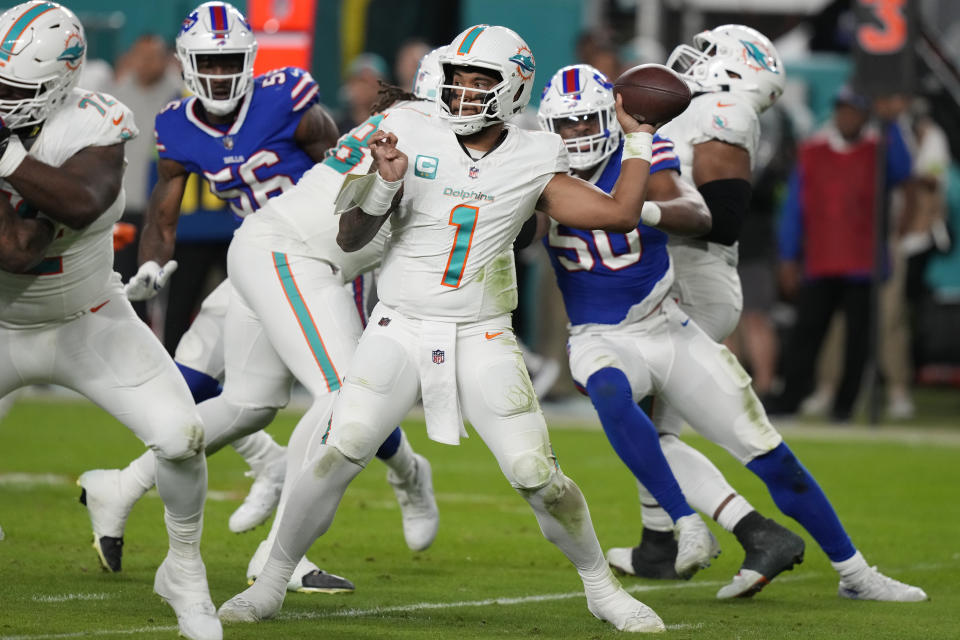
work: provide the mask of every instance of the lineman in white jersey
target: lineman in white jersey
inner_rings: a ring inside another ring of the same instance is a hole
[[[123,143],[139,133],[129,110],[110,96],[74,88],[85,58],[86,42],[81,24],[72,12],[52,2],[27,2],[0,14],[0,32],[6,34],[0,52],[0,118],[0,189],[6,197],[0,201],[0,252],[3,256],[0,291],[0,396],[26,384],[49,383],[70,387],[91,399],[127,425],[157,456],[157,488],[163,500],[171,549],[155,575],[154,590],[175,609],[181,634],[193,639],[219,640],[223,633],[211,601],[199,548],[206,486],[203,427],[186,385],[160,343],[134,313],[113,270],[112,228],[123,212]]]
[[[681,308],[714,340],[720,342],[736,328],[742,306],[742,292],[737,269],[737,238],[742,217],[749,203],[751,167],[759,139],[759,113],[773,103],[783,90],[785,76],[773,45],[761,33],[729,24],[694,36],[695,48],[683,45],[674,50],[667,64],[682,74],[695,94],[688,108],[660,131],[673,140],[683,178],[698,188],[709,206],[714,223],[709,235],[699,238],[670,237],[669,250],[675,274],[673,293]],[[677,409],[661,399],[653,404],[653,420],[662,436],[661,445],[690,502],[730,531],[754,509],[736,493],[710,461],[677,438],[685,422]],[[643,485],[639,485],[644,527],[642,543],[633,549],[613,548],[607,553],[614,567],[628,573],[650,577],[677,577],[672,571],[673,542],[660,532],[670,531],[669,517]],[[764,550],[747,539],[742,541],[749,556],[770,551],[760,563],[749,557],[744,567],[759,571],[768,581],[803,555],[802,542],[771,520],[764,523]],[[744,449],[746,435],[731,429],[724,444],[733,450],[757,450],[755,446]],[[733,595],[748,593],[747,584]],[[738,382],[739,386],[749,385],[749,377]]]
[[[276,615],[282,604],[285,584],[299,554],[330,526],[336,507],[348,485],[372,457],[378,442],[422,395],[429,437],[439,442],[456,445],[463,432],[462,418],[468,418],[496,457],[504,475],[533,508],[543,534],[569,557],[583,580],[589,611],[624,631],[663,631],[663,623],[652,610],[630,597],[614,579],[601,553],[582,493],[559,469],[539,406],[510,326],[510,313],[518,302],[511,246],[525,221],[538,209],[566,224],[625,232],[634,228],[642,215],[654,126],[641,125],[618,107],[618,116],[628,137],[623,173],[612,198],[567,175],[568,162],[562,141],[553,133],[524,131],[504,122],[523,109],[531,95],[535,59],[521,37],[505,27],[478,25],[461,33],[441,56],[445,77],[438,96],[440,118],[399,110],[390,114],[370,141],[378,171],[351,183],[340,196],[340,206],[349,210],[340,221],[339,245],[350,250],[360,249],[391,212],[392,227],[378,287],[380,302],[365,330],[329,421],[315,423],[302,473],[289,479],[279,535],[264,571],[253,586],[221,606],[221,619],[253,622]]]
[[[671,55],[667,64],[684,76],[695,96],[687,110],[661,130],[674,141],[683,176],[699,189],[714,218],[711,232],[697,240],[670,237],[670,253],[676,276],[673,293],[680,306],[708,336],[719,343],[735,329],[742,306],[742,294],[736,269],[739,228],[749,202],[751,170],[759,136],[758,114],[770,106],[782,93],[785,81],[782,63],[772,43],[758,31],[739,25],[724,25],[694,36],[694,46],[680,45]],[[892,580],[868,566],[845,532],[835,512],[814,479],[772,429],[742,367],[728,354],[734,376],[715,373],[719,385],[742,390],[744,407],[754,407],[740,420],[699,430],[732,453],[765,482],[780,510],[799,521],[820,545],[840,575],[839,596],[857,599],[916,601],[927,599],[924,590]],[[716,467],[704,456],[678,438],[684,421],[679,410],[663,400],[656,403],[653,416],[664,452],[690,504],[735,534],[747,554],[739,573],[717,593],[717,598],[750,597],[803,557],[803,540],[773,521],[763,517],[729,485]],[[637,548],[612,548],[607,554],[612,565],[625,572],[650,577],[671,577],[662,568],[672,566],[675,551],[666,537],[655,534],[671,530],[671,519],[641,485],[640,492],[644,526],[643,540]]]

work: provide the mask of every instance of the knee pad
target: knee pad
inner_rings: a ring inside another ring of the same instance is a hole
[[[528,489],[517,488],[517,491],[527,499],[535,509],[541,508],[551,513],[555,512],[570,489],[576,485],[558,470],[554,470],[547,481],[540,487]]]
[[[537,492],[549,484],[558,476],[559,472],[555,461],[539,452],[529,451],[516,456],[511,459],[508,479],[513,487],[519,492]]]
[[[373,432],[369,425],[358,421],[348,421],[337,424],[336,437],[328,438],[333,426],[329,425],[324,427],[327,432],[323,437],[321,444],[332,446],[346,458],[355,464],[365,467],[375,455],[384,440],[383,436]]]
[[[204,450],[204,432],[198,420],[178,424],[177,426],[170,428],[148,445],[160,460],[178,461],[193,457]]]

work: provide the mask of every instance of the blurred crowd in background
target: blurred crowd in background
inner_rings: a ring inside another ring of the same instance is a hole
[[[580,33],[567,44],[570,58],[561,63],[588,62],[612,79],[634,64],[664,61],[672,48],[699,30],[734,21],[758,28],[773,40],[786,64],[789,88],[779,103],[762,116],[761,145],[755,168],[752,206],[739,241],[745,312],[730,345],[747,367],[770,412],[817,414],[846,423],[863,408],[865,383],[875,380],[868,326],[878,319],[878,371],[884,416],[902,420],[914,416],[913,390],[917,384],[960,384],[960,251],[953,240],[960,229],[960,171],[955,161],[960,142],[957,72],[960,61],[960,2],[921,2],[921,16],[941,26],[924,35],[947,71],[928,61],[919,67],[915,93],[872,102],[850,88],[850,2],[815,2],[793,14],[772,2],[630,2],[610,0],[581,3]],[[136,240],[131,228],[140,228],[156,172],[151,123],[159,109],[184,91],[171,47],[177,26],[143,34],[113,60],[89,59],[80,87],[112,93],[132,109],[143,134],[127,144],[126,214],[132,241],[116,250],[116,267],[126,279],[136,271]],[[137,309],[172,352],[204,296],[225,276],[226,246],[238,221],[194,176],[183,204],[175,257],[180,266],[158,302]],[[370,18],[356,55],[342,61],[339,91],[321,97],[343,133],[367,117],[382,81],[410,89],[421,56],[459,32],[459,22],[404,23],[403,39],[385,55],[376,36],[378,22]],[[541,246],[523,250],[517,263],[522,302],[516,312],[517,333],[529,347],[528,362],[539,394],[555,400],[576,393],[565,367],[565,312]],[[886,238],[877,314],[873,312],[870,287],[875,255],[864,248],[877,232]],[[884,228],[875,228],[874,196],[888,203]],[[340,9],[375,11],[383,3],[344,1]],[[555,72],[538,57],[537,90]],[[535,127],[535,103],[517,119],[518,126]],[[457,1],[443,14],[457,19]],[[756,13],[743,13],[743,5],[755,5]],[[882,171],[875,159],[878,152],[885,157]],[[529,30],[510,24],[529,39]]]

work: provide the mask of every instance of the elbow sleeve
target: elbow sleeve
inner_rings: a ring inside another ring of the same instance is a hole
[[[537,215],[535,214],[528,218],[522,227],[514,243],[515,250],[520,250],[525,248],[531,244],[535,236],[537,229]]]
[[[752,189],[751,184],[746,180],[737,178],[711,181],[700,186],[699,190],[705,201],[710,211],[712,219],[712,230],[699,239],[730,246],[736,243],[739,237],[744,217],[749,206]]]

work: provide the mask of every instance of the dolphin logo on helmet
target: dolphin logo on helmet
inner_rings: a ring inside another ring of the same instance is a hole
[[[436,97],[442,119],[448,123],[457,135],[470,135],[499,122],[503,122],[522,111],[531,98],[535,68],[533,54],[523,39],[511,29],[502,26],[476,25],[459,34],[440,56],[439,61],[443,74],[443,80]],[[488,71],[493,76],[500,79],[490,90],[470,90],[472,104],[480,108],[477,113],[466,115],[462,113],[463,101],[455,114],[450,107],[451,97],[457,92],[465,92],[464,88],[453,85],[453,71],[455,67],[472,67]]]
[[[9,128],[15,129],[38,125],[46,120],[49,115],[65,104],[78,80],[80,70],[85,59],[86,43],[82,24],[70,10],[54,2],[34,1],[20,4],[0,14],[0,34],[4,34],[0,46],[0,83],[16,88],[29,97],[0,100],[0,117]]]

